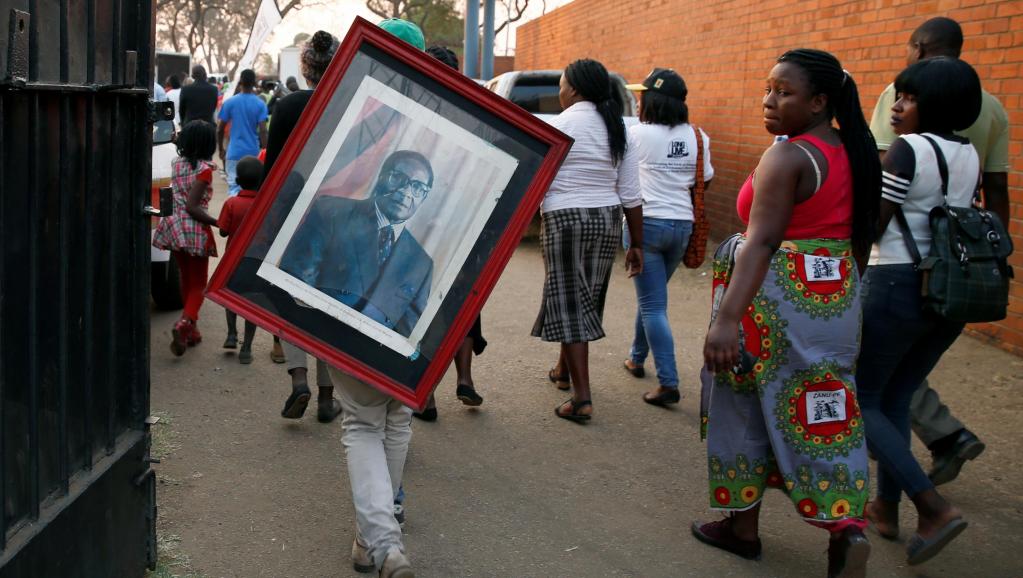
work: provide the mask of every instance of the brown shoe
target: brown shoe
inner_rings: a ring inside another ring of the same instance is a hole
[[[721,549],[749,560],[761,560],[762,545],[759,538],[753,541],[741,540],[734,535],[731,525],[732,521],[730,517],[715,522],[703,523],[696,521],[692,523],[691,530],[694,536],[701,542]]]
[[[273,344],[273,347],[270,354],[271,360],[275,363],[285,363],[287,360],[282,347],[279,341],[275,341]]]

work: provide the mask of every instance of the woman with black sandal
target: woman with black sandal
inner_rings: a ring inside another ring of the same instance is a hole
[[[881,172],[874,142],[862,113],[855,82],[832,55],[818,50],[800,49],[783,53],[767,78],[763,106],[764,126],[770,134],[790,137],[769,148],[738,194],[737,208],[748,229],[722,243],[714,258],[712,321],[705,341],[702,414],[708,445],[710,507],[731,513],[727,519],[708,523],[693,522],[692,531],[698,540],[745,558],[759,559],[761,548],[758,529],[760,502],[768,486],[784,490],[804,521],[829,530],[828,577],[863,578],[871,546],[864,535],[863,509],[868,497],[868,465],[863,421],[857,401],[854,368],[858,352],[861,310],[858,263],[864,263],[875,237],[880,195]]]
[[[545,267],[545,279],[541,308],[531,334],[547,341],[561,343],[559,361],[547,376],[562,389],[573,388],[573,397],[554,409],[558,417],[577,422],[590,421],[593,412],[588,371],[588,342],[603,338],[602,317],[605,298],[615,255],[621,240],[621,223],[623,209],[633,244],[626,254],[626,268],[630,278],[642,272],[642,199],[639,188],[636,157],[627,144],[622,98],[615,89],[605,67],[597,61],[584,59],[569,64],[561,78],[559,99],[564,111],[550,123],[574,139],[574,143],[545,197],[541,209],[541,238]]]

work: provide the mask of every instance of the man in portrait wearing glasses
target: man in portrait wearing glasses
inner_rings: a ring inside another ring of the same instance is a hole
[[[405,225],[429,194],[434,180],[431,164],[422,154],[402,149],[391,154],[383,163],[371,197],[362,200],[324,196],[315,201],[282,257],[280,268],[355,310],[406,337],[410,335],[426,305],[431,283],[433,261]]]

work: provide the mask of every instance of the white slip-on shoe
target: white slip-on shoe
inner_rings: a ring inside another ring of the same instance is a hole
[[[379,574],[380,578],[414,578],[415,574],[408,560],[404,554],[396,548],[392,548],[388,553]]]
[[[368,552],[368,547],[360,541],[358,537],[353,541],[352,552],[352,560],[354,570],[361,573],[368,573],[373,572],[376,568],[374,563]]]

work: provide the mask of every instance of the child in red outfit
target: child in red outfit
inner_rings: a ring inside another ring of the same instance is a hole
[[[151,243],[158,248],[171,251],[179,267],[184,308],[182,316],[172,329],[171,352],[177,356],[183,355],[188,347],[202,342],[197,327],[198,314],[204,298],[203,292],[207,282],[209,256],[218,256],[212,229],[217,222],[207,211],[212,194],[212,174],[216,166],[210,161],[216,149],[215,127],[206,121],[194,120],[185,125],[177,139],[178,158],[174,159],[172,173],[173,213],[160,220]]]
[[[236,182],[242,189],[237,196],[229,198],[224,204],[217,223],[221,236],[228,237],[228,248],[230,245],[232,236],[238,231],[257,194],[263,178],[263,166],[260,160],[253,156],[247,156],[239,160],[236,171]],[[252,322],[245,321],[244,337],[238,359],[241,364],[248,364],[252,362],[251,346],[256,327]],[[237,348],[237,315],[230,310],[226,310],[228,334],[223,346],[226,350]]]

